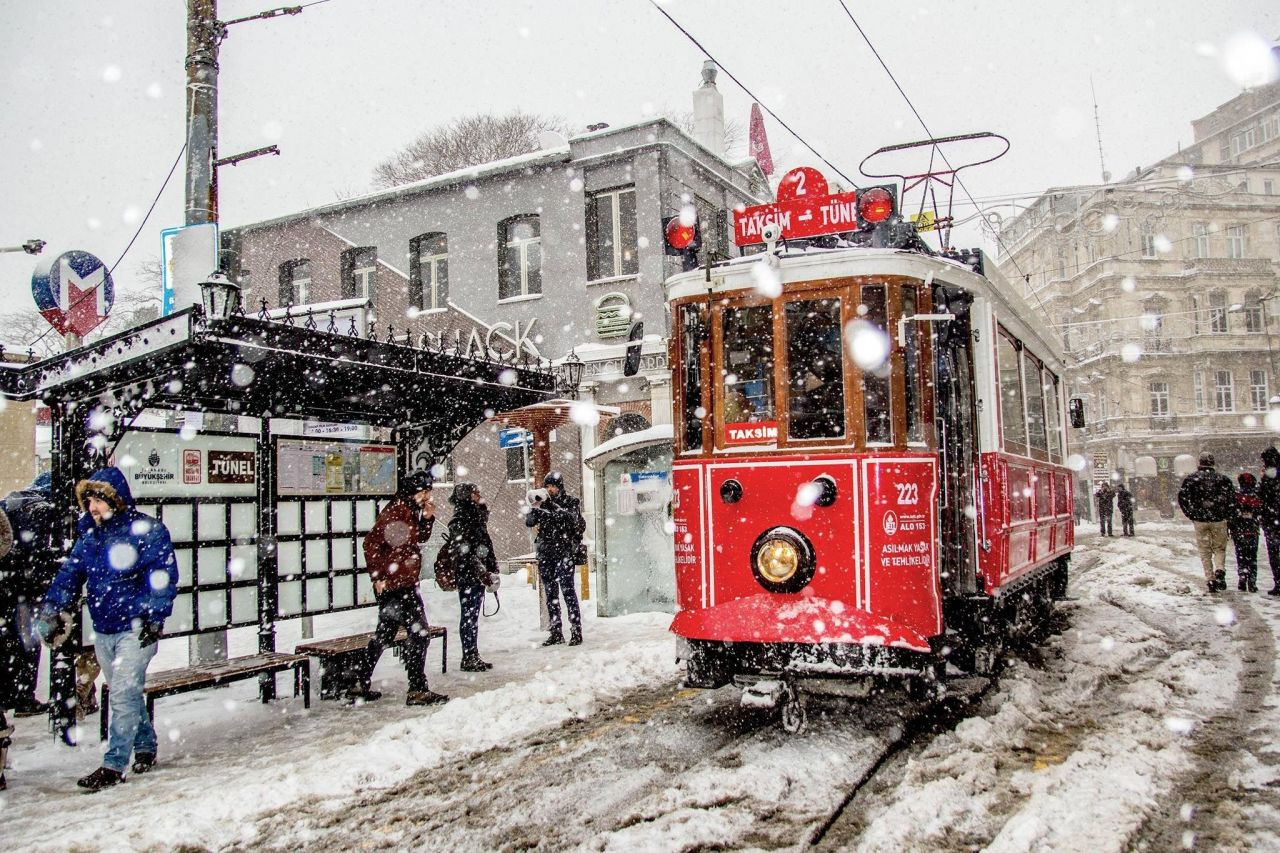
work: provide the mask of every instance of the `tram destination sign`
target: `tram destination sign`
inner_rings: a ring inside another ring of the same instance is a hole
[[[734,242],[739,246],[763,243],[762,229],[770,223],[778,223],[783,239],[798,239],[858,230],[857,206],[857,192],[848,192],[818,197],[803,196],[788,200],[748,207],[734,215]]]

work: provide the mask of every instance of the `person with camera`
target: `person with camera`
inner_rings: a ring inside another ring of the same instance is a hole
[[[143,691],[147,667],[155,655],[165,619],[170,615],[178,581],[177,563],[168,529],[159,521],[137,510],[125,475],[116,467],[105,467],[79,482],[74,490],[77,502],[84,513],[77,523],[77,540],[46,594],[36,629],[47,644],[54,642],[83,586],[88,586],[86,599],[96,638],[95,653],[110,690],[110,726],[107,750],[101,767],[77,781],[79,786],[93,792],[122,782],[132,753],[134,774],[148,772],[156,764],[157,736],[148,714]]]
[[[385,648],[392,643],[399,629],[404,626],[407,636],[401,656],[408,678],[406,705],[415,706],[437,704],[447,701],[447,696],[429,690],[425,670],[427,617],[418,587],[421,565],[420,544],[428,539],[434,526],[435,506],[432,499],[433,479],[429,471],[415,471],[400,479],[396,494],[378,515],[363,544],[366,566],[372,581],[378,606],[377,627],[366,648],[361,668],[345,692],[348,702],[377,700],[382,692],[371,689],[373,671]]]
[[[478,625],[487,588],[496,589],[499,576],[496,556],[487,525],[489,510],[477,485],[463,482],[456,485],[450,498],[455,510],[449,524],[447,547],[451,549],[452,566],[460,602],[460,621],[459,630],[463,654],[461,669],[467,672],[482,672],[492,669],[492,665],[481,658],[478,651]]]
[[[536,546],[539,577],[544,592],[550,624],[550,634],[541,645],[549,646],[565,643],[559,599],[563,595],[570,626],[569,646],[582,644],[582,622],[579,601],[573,581],[573,572],[585,527],[579,500],[565,492],[563,474],[553,470],[544,477],[545,499],[535,493],[525,520],[527,527],[539,527]]]

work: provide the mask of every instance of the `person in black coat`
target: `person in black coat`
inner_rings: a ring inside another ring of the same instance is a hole
[[[12,529],[13,548],[0,561],[0,685],[7,685],[12,696],[0,697],[0,706],[13,708],[19,716],[43,713],[46,708],[34,696],[42,650],[33,626],[45,593],[58,573],[60,549],[54,547],[57,536],[57,511],[50,497],[50,474],[37,475],[32,484],[5,497],[0,505]]]
[[[1095,502],[1098,513],[1100,528],[1100,535],[1109,536],[1114,536],[1113,529],[1113,517],[1115,497],[1116,493],[1109,482],[1104,482],[1095,493]]]
[[[579,500],[565,493],[563,474],[552,470],[544,479],[547,497],[542,499],[535,498],[525,519],[526,527],[538,526],[537,547],[539,578],[543,587],[550,623],[550,634],[542,645],[549,646],[564,643],[559,597],[563,595],[570,625],[570,646],[582,643],[582,622],[579,602],[573,579],[575,558],[585,527]]]
[[[1268,562],[1273,578],[1273,588],[1267,592],[1270,596],[1280,596],[1280,451],[1273,447],[1267,447],[1261,454],[1264,469],[1258,489],[1258,496],[1261,504],[1260,515],[1260,526],[1265,539]]]
[[[1256,592],[1257,564],[1257,555],[1259,540],[1259,520],[1261,505],[1256,489],[1257,478],[1251,473],[1244,472],[1237,477],[1239,488],[1236,498],[1236,511],[1228,526],[1235,550],[1238,579],[1238,590]]]
[[[1212,453],[1200,453],[1198,470],[1184,479],[1178,494],[1178,503],[1185,515],[1194,523],[1198,548],[1209,593],[1225,590],[1225,563],[1228,534],[1228,522],[1235,514],[1236,492],[1231,479],[1215,470],[1215,460]]]
[[[1135,533],[1134,516],[1135,504],[1133,495],[1122,482],[1117,487],[1115,492],[1117,507],[1120,514],[1122,525],[1122,536],[1133,537]]]
[[[459,631],[463,650],[462,671],[480,672],[492,669],[492,665],[481,659],[478,650],[478,624],[487,587],[495,585],[498,577],[498,566],[491,538],[487,528],[489,509],[483,500],[479,487],[470,483],[457,483],[449,500],[454,507],[446,547],[450,548],[461,611]]]

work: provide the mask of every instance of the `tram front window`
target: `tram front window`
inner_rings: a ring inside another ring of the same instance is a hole
[[[833,299],[791,301],[784,307],[787,342],[789,439],[841,438],[845,433],[845,400],[843,374],[841,300]]]
[[[768,305],[724,308],[722,316],[721,398],[723,403],[721,424],[723,443],[727,445],[775,443],[777,438],[773,385],[773,344],[772,307]]]

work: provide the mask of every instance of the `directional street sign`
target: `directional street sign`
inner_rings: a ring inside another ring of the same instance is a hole
[[[526,429],[518,428],[507,428],[499,431],[499,445],[501,449],[516,448],[529,446],[532,442],[532,433]]]

